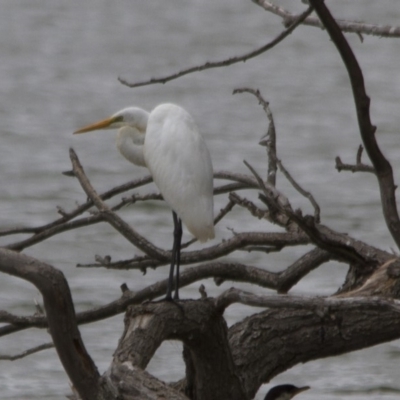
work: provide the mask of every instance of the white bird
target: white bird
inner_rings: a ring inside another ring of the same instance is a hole
[[[174,227],[174,242],[172,252],[172,257],[166,298],[171,301],[172,297],[174,266],[177,265],[175,292],[174,298],[178,298],[180,253],[182,231],[181,220],[185,224],[188,230],[201,242],[214,238],[213,207],[213,169],[210,155],[206,144],[190,114],[182,108],[173,104],[161,104],[150,113],[140,108],[130,107],[117,112],[109,118],[77,130],[74,134],[103,129],[119,129],[117,139],[117,147],[123,156],[132,163],[148,168],[157,187],[173,211]]]

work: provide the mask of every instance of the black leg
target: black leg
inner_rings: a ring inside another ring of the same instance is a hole
[[[171,262],[169,277],[167,291],[166,300],[172,300],[173,280],[175,263],[177,262],[177,276],[179,273],[180,249],[182,232],[181,222],[177,215],[173,210],[174,232],[174,239],[172,251]],[[175,289],[175,299],[179,298],[178,289],[179,278],[177,278],[177,286]]]
[[[179,285],[180,263],[181,242],[182,236],[182,223],[175,213],[173,213],[174,223],[175,228],[174,231],[174,241],[175,239],[177,244],[176,247],[176,254],[175,258],[176,264],[176,273],[175,288],[175,292],[174,299],[179,299]]]

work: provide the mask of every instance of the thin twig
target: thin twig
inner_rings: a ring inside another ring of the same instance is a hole
[[[311,193],[303,189],[294,179],[288,171],[283,165],[281,161],[277,159],[276,161],[279,168],[286,178],[298,192],[309,200],[314,208],[314,214],[315,222],[318,223],[320,222],[320,208],[318,204]]]
[[[263,191],[271,203],[275,204],[276,208],[285,214],[297,224],[301,229],[310,239],[313,243],[322,249],[331,253],[336,257],[349,262],[356,263],[360,265],[364,265],[368,264],[368,259],[350,244],[350,243],[339,241],[325,235],[317,226],[315,219],[312,217],[307,215],[303,217],[300,212],[293,212],[291,208],[282,206],[271,194],[271,190],[267,188],[261,178],[251,165],[244,160],[245,165],[250,169],[259,183],[260,187]]]
[[[8,235],[24,233],[40,233],[44,231],[52,228],[68,221],[74,218],[83,213],[92,207],[93,207],[93,202],[89,199],[86,203],[80,205],[74,210],[70,212],[63,213],[61,218],[55,220],[50,223],[41,226],[30,228],[15,228],[7,230],[0,231],[0,236],[4,236]],[[103,193],[100,196],[102,200],[107,200],[117,195],[127,191],[133,189],[140,187],[152,182],[151,176],[147,176],[140,178],[115,187],[110,190]]]
[[[170,253],[158,248],[139,234],[109,208],[103,201],[91,185],[85,174],[77,156],[73,149],[70,149],[70,156],[74,172],[86,194],[90,197],[103,216],[106,221],[117,230],[120,234],[137,247],[153,258],[162,261],[168,260],[170,257]]]
[[[268,211],[267,210],[263,210],[256,206],[254,203],[247,199],[240,196],[237,193],[233,192],[229,194],[229,199],[230,197],[231,201],[245,208],[255,217],[259,219],[263,219],[264,218],[270,220],[270,216]]]
[[[371,166],[362,163],[362,159],[363,147],[364,146],[360,145],[357,152],[356,159],[356,164],[354,165],[348,164],[344,164],[338,155],[335,159],[336,165],[336,170],[337,168],[338,172],[345,171],[350,171],[354,173],[357,172],[365,172],[372,173],[376,175],[376,173],[375,169]]]
[[[375,36],[393,38],[400,37],[400,27],[385,25],[374,25],[361,22],[336,19],[336,22],[343,32],[355,33],[359,35],[363,34]],[[296,15],[291,13],[282,7],[277,6],[269,1],[265,0],[251,0],[256,4],[260,6],[266,10],[283,18],[284,25],[286,26],[292,22]],[[307,17],[301,24],[325,29],[323,25],[319,19],[315,17]]]
[[[184,252],[181,255],[181,265],[187,265],[195,263],[209,261],[217,259],[247,246],[259,246],[257,245],[276,247],[282,246],[283,247],[309,244],[309,238],[301,231],[295,233],[291,232],[244,232],[238,233],[227,239],[215,245],[199,250]],[[144,265],[136,258],[129,260],[119,261],[114,263],[110,262],[105,265],[98,264],[80,265],[82,267],[104,267],[110,269],[140,269],[149,267],[156,268],[168,264],[169,259],[159,260],[150,258],[142,260]]]
[[[98,223],[104,221],[103,216],[99,213],[83,218],[72,221],[71,220],[81,214],[93,207],[93,203],[90,199],[85,203],[80,205],[74,210],[70,212],[63,212],[63,217],[46,224],[35,227],[27,227],[15,228],[3,231],[0,231],[0,236],[4,236],[25,233],[34,233],[31,237],[4,246],[13,250],[19,251],[39,243],[53,236],[63,232]],[[214,174],[215,179],[222,179],[231,180],[235,182],[214,188],[214,195],[228,193],[232,191],[253,188],[257,186],[253,177],[221,171]],[[111,198],[126,191],[145,185],[153,181],[150,176],[146,176],[116,187],[100,195],[103,200]],[[162,196],[158,193],[152,193],[142,196],[134,195],[130,198],[124,198],[117,204],[110,209],[116,211],[127,205],[138,201],[153,200],[161,200]]]
[[[340,157],[336,157],[335,160],[335,164],[336,162],[335,168],[339,171],[337,172],[345,171],[349,171],[353,173],[358,172],[363,172],[372,173],[376,175],[376,173],[375,169],[371,166],[362,163],[358,164],[346,164],[342,162]]]
[[[309,199],[314,208],[314,216],[317,223],[320,221],[320,207],[310,192],[305,191],[293,178],[277,157],[276,142],[276,136],[275,127],[272,114],[269,107],[269,103],[263,98],[259,90],[255,90],[250,88],[238,88],[233,91],[233,94],[246,92],[252,94],[256,97],[266,113],[269,120],[270,121],[268,131],[264,138],[269,138],[261,143],[267,147],[268,155],[268,173],[267,182],[273,186],[275,186],[275,179],[277,166],[296,190],[301,194]]]
[[[63,214],[63,218],[59,218],[52,222],[47,224],[31,228],[17,228],[1,232],[0,236],[11,235],[18,233],[34,233],[31,237],[3,246],[13,250],[19,251],[42,242],[47,239],[58,234],[71,230],[103,222],[105,222],[104,214],[97,212],[88,217],[81,218],[70,221],[72,219],[93,207],[93,202],[89,199],[87,202],[79,206],[74,210]],[[257,186],[253,177],[222,171],[214,174],[215,179],[222,179],[231,180],[234,182],[220,186],[214,187],[214,195],[219,195],[233,191],[258,187]],[[100,195],[103,200],[110,198],[123,192],[129,190],[142,186],[151,182],[151,177],[147,176],[125,184],[116,187]],[[110,209],[113,211],[117,211],[127,205],[135,203],[139,201],[156,200],[162,200],[162,195],[159,193],[151,193],[142,196],[135,194],[132,197],[124,198]]]
[[[212,62],[207,62],[203,65],[191,67],[170,75],[164,77],[154,78],[144,81],[132,83],[120,77],[118,79],[122,84],[131,88],[160,83],[164,84],[170,81],[181,77],[185,75],[213,68],[225,67],[240,62],[244,62],[261,54],[269,50],[278,44],[294,31],[293,30],[307,17],[312,13],[312,7],[309,7],[308,9],[296,18],[294,20],[286,30],[281,33],[273,40],[267,44],[255,50],[240,56],[236,56],[222,61]]]
[[[240,251],[247,252],[261,252],[267,254],[278,252],[279,252],[283,249],[282,248],[281,246],[272,246],[274,247],[266,246],[248,246],[240,250]]]
[[[275,126],[272,113],[269,107],[269,103],[263,98],[259,90],[255,90],[250,88],[238,88],[233,91],[233,94],[246,92],[254,95],[262,106],[266,114],[269,121],[268,129],[266,133],[260,140],[259,144],[267,148],[268,170],[267,178],[267,182],[273,186],[277,185],[276,184],[277,167],[276,162],[277,157],[276,140],[276,133]]]
[[[54,346],[53,342],[48,342],[50,343],[43,344],[24,351],[18,354],[14,355],[1,355],[0,353],[0,360],[5,360],[12,361],[23,358],[32,354],[48,349],[53,348]]]

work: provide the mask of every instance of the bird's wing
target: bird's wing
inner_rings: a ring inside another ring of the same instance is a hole
[[[203,242],[214,237],[213,216],[213,170],[210,155],[205,142],[190,115],[181,108],[159,116],[150,114],[145,138],[144,153],[146,164],[149,169],[158,188],[169,205],[179,216],[192,234]]]

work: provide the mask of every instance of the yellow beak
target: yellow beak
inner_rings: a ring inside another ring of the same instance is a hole
[[[103,120],[87,126],[80,129],[74,132],[73,134],[78,134],[85,133],[91,131],[97,130],[104,129],[108,127],[114,122],[114,118],[110,118]]]

